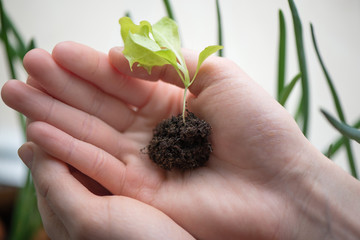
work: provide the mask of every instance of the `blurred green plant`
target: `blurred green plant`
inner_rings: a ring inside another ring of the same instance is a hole
[[[294,87],[300,78],[302,85],[302,91],[298,103],[298,110],[295,115],[295,119],[302,128],[304,135],[307,136],[308,129],[310,96],[309,95],[309,87],[303,37],[302,30],[302,23],[295,4],[293,0],[288,0],[289,6],[292,14],[295,36],[298,61],[300,73],[298,74],[287,84],[285,79],[286,73],[286,24],[283,12],[279,9],[279,34],[278,57],[278,68],[277,91],[277,100],[284,106],[289,96],[293,91]],[[343,136],[331,143],[326,153],[328,157],[332,156],[343,146],[345,147],[349,166],[352,175],[358,179],[358,175],[356,165],[349,138],[357,140],[358,132],[357,128],[359,128],[360,120],[359,120],[351,127],[346,124],[344,112],[339,99],[336,89],[321,57],[317,44],[314,31],[314,27],[311,23],[310,26],[312,41],[317,57],[327,81],[338,116],[341,122],[338,121],[324,110],[321,110],[324,115],[329,121]]]
[[[343,122],[341,122],[335,119],[335,117],[334,117],[326,111],[322,109],[321,110],[321,111],[326,118],[327,118],[331,125],[335,128],[341,133],[345,136],[350,139],[352,139],[360,143],[360,130],[350,126]]]
[[[222,21],[221,12],[220,7],[219,0],[216,0],[216,6],[217,20],[218,40],[218,44],[216,45],[223,46],[223,38]],[[223,57],[224,53],[222,52],[225,50],[221,49],[218,52],[218,56]]]
[[[19,191],[15,204],[9,235],[6,239],[13,240],[18,240],[31,239],[38,231],[42,226],[40,215],[37,206],[35,191],[30,172],[28,171],[25,185]],[[2,0],[0,0],[0,17],[1,23],[0,36],[6,51],[8,67],[12,79],[17,79],[16,67],[16,63],[20,61],[20,63],[27,52],[35,47],[34,40],[31,40],[27,45],[19,33],[11,20],[7,14],[3,6]],[[26,123],[26,118],[18,112],[18,118],[23,130],[24,139],[25,141]]]
[[[298,111],[295,117],[298,123],[302,125],[302,130],[305,136],[309,135],[308,134],[308,128],[310,116],[310,105],[309,86],[308,79],[307,66],[304,45],[303,36],[303,32],[301,20],[294,2],[293,0],[288,0],[293,20],[294,31],[295,35],[296,45],[298,60],[299,69],[301,74],[301,84],[302,92],[301,97],[299,103]]]
[[[172,6],[169,0],[163,0],[164,5],[167,13],[168,17],[173,20],[176,21],[175,17],[174,16],[173,9],[172,11]]]
[[[328,84],[339,119],[346,125],[345,115],[342,106],[341,102],[329,73],[326,68],[321,56],[317,43],[313,26],[314,25],[310,24],[312,39],[313,44],[320,64]],[[350,141],[347,137],[344,140],[344,144],[346,151],[351,173],[355,178],[358,178],[357,170],[356,169],[356,165]],[[333,118],[326,112],[323,109],[322,112],[332,125],[341,133],[346,136],[351,136],[351,133],[357,131],[351,131],[346,127],[341,124],[334,124]]]

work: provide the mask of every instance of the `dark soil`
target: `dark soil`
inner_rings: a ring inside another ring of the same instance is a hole
[[[187,112],[187,115],[185,119],[186,124],[184,124],[181,114],[164,120],[158,124],[154,130],[152,139],[147,147],[147,152],[151,160],[164,169],[168,170],[177,169],[183,170],[192,169],[202,166],[208,161],[212,148],[209,138],[211,133],[211,126],[205,121],[200,119],[190,112]]]

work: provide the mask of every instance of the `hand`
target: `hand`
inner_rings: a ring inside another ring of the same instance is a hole
[[[97,182],[113,194],[136,199],[160,210],[197,238],[213,239],[226,238],[264,239],[301,237],[303,228],[315,229],[304,216],[303,203],[311,202],[309,182],[316,179],[327,159],[311,146],[288,113],[271,97],[229,60],[213,57],[206,60],[190,90],[188,106],[191,111],[212,125],[213,131],[211,139],[214,151],[205,167],[183,173],[176,171],[167,172],[156,166],[140,151],[151,139],[153,127],[162,119],[180,113],[183,90],[174,85],[180,86],[181,82],[171,67],[154,68],[150,77],[143,69],[135,68],[132,73],[119,47],[112,49],[108,56],[81,45],[67,42],[57,45],[51,55],[41,50],[33,50],[25,58],[24,65],[30,76],[27,85],[17,82],[8,82],[3,88],[3,97],[6,103],[31,119],[28,129],[28,138],[49,155],[70,165]],[[190,72],[194,72],[197,58],[191,51],[185,53]],[[304,231],[310,236],[313,231]],[[92,192],[94,187],[86,185]]]
[[[193,239],[187,232],[180,227],[171,219],[160,211],[148,205],[134,199],[122,196],[98,196],[91,193],[80,182],[85,182],[88,186],[91,182],[93,187],[98,184],[91,181],[79,172],[60,161],[48,155],[32,143],[26,143],[19,150],[19,154],[31,170],[36,189],[39,208],[45,228],[51,239],[147,239]]]

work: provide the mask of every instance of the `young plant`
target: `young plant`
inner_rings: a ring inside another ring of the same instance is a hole
[[[186,94],[188,89],[194,81],[197,75],[201,65],[207,57],[224,47],[216,45],[206,47],[199,55],[196,71],[192,79],[191,79],[183,56],[181,52],[181,43],[176,22],[167,17],[163,17],[160,21],[153,25],[146,21],[141,21],[139,25],[134,24],[131,19],[127,17],[124,17],[119,20],[121,27],[121,36],[124,42],[124,49],[123,53],[129,62],[131,70],[134,63],[138,63],[137,67],[144,67],[150,75],[152,67],[157,66],[162,66],[166,64],[171,64],[178,74],[184,85],[184,93],[182,115],[184,123],[185,123]]]

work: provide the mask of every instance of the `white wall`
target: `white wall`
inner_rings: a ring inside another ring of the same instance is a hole
[[[360,108],[358,107],[360,83],[360,0],[297,0],[296,2],[304,27],[305,42],[311,86],[311,110],[310,141],[322,151],[338,135],[319,113],[319,108],[323,107],[335,114],[330,95],[311,43],[309,23],[313,23],[322,55],[333,78],[344,107],[347,118],[351,124],[360,117]],[[118,20],[126,11],[130,11],[132,18],[136,21],[145,19],[154,22],[166,15],[162,0],[109,0],[105,1],[73,0],[53,1],[31,0],[4,0],[3,3],[10,16],[26,39],[35,38],[37,46],[49,51],[60,41],[71,40],[80,42],[106,52],[113,46],[122,44],[119,32]],[[225,56],[235,61],[270,93],[274,96],[276,75],[278,28],[278,10],[283,9],[287,21],[288,37],[288,80],[298,72],[290,11],[286,0],[254,0],[250,1],[240,0],[219,0],[223,16]],[[184,47],[201,51],[205,46],[216,43],[216,31],[215,0],[173,0],[172,2],[181,31]],[[0,151],[6,150],[9,154],[0,156],[0,182],[4,172],[6,159],[16,158],[16,151],[22,140],[15,113],[0,102]],[[0,87],[4,84],[9,75],[4,52],[2,47],[0,53]],[[347,170],[346,157],[342,151],[334,160]],[[356,158],[360,158],[360,145],[353,143]],[[21,80],[25,80],[26,74],[22,73]],[[21,178],[14,182],[21,183]],[[17,170],[21,176],[21,170]]]

